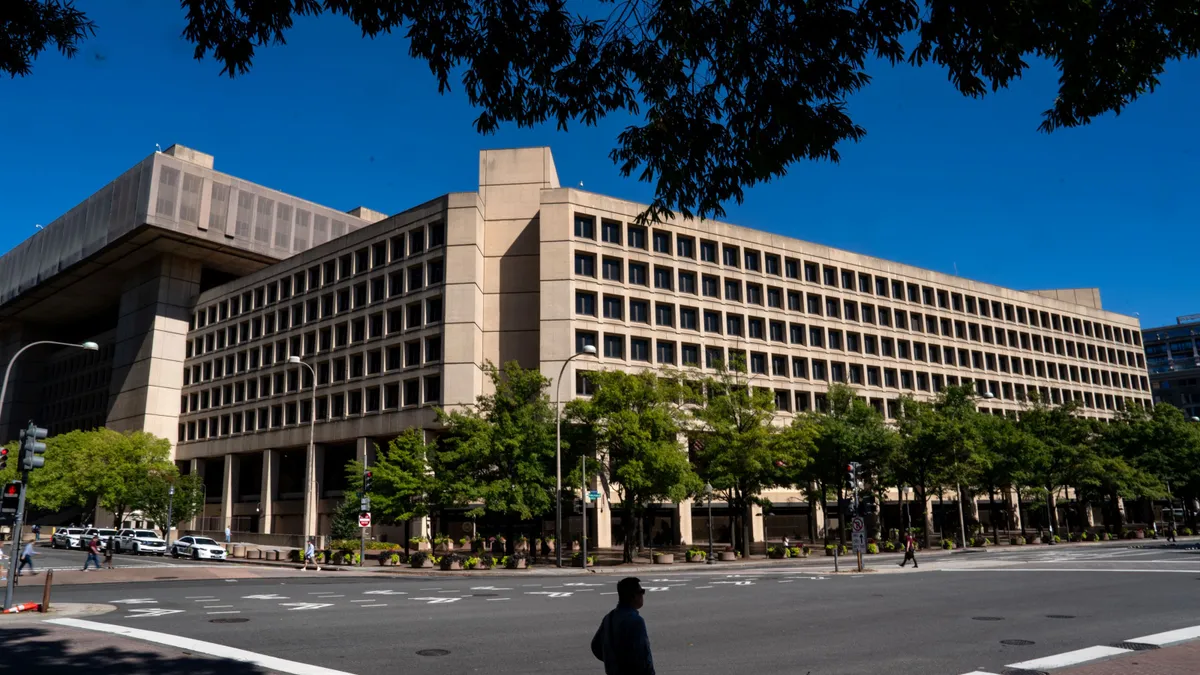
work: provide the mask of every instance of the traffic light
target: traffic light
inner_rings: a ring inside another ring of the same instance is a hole
[[[4,470],[7,466],[9,450],[5,447],[0,449],[0,471]]]
[[[21,487],[21,483],[16,481],[6,484],[0,497],[0,523],[11,524],[15,518],[16,511],[18,510]]]
[[[365,470],[363,476],[363,491],[368,494],[371,492],[372,486],[372,472],[369,470]]]
[[[851,463],[847,465],[847,470],[846,489],[852,491],[857,488],[857,463]]]
[[[38,427],[31,421],[28,428],[20,432],[22,457],[22,467],[25,471],[44,467],[44,457],[42,457],[46,450],[46,445],[40,441],[46,438],[48,434],[46,429]]]
[[[573,500],[574,502],[574,513],[579,514],[583,514],[584,502],[582,499],[577,498]]]

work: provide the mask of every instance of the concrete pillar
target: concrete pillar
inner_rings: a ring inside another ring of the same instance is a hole
[[[605,493],[601,489],[601,498],[596,502],[596,506],[588,516],[594,516],[596,529],[595,546],[598,549],[612,548],[612,505]]]
[[[203,486],[205,470],[205,461],[199,458],[190,459],[190,474],[198,477]],[[206,504],[202,501],[201,507],[198,514],[191,520],[188,528],[192,530],[197,530],[201,529]]]
[[[265,534],[271,534],[273,530],[274,504],[280,460],[280,454],[272,449],[265,449],[262,454],[262,475],[260,493],[261,506],[260,519],[260,531]]]
[[[811,503],[810,520],[813,524],[810,532],[814,534],[817,540],[824,538],[826,528],[825,515],[825,506],[822,501],[818,500]]]
[[[1008,524],[1011,531],[1019,532],[1022,524],[1022,515],[1018,506],[1018,502],[1016,493],[1016,489],[1011,489],[1005,492],[1005,496],[1007,504],[1008,511],[1010,515]]]
[[[693,499],[688,499],[676,505],[675,509],[676,513],[675,518],[677,525],[675,529],[679,541],[690,545],[694,543],[692,520],[692,513]]]
[[[236,500],[236,493],[238,486],[240,463],[238,454],[225,454],[224,461],[224,470],[222,490],[221,515],[221,528],[232,528],[233,505]]]
[[[139,273],[126,281],[120,298],[109,392],[109,409],[106,427],[121,431],[142,430],[170,440],[173,446],[178,433],[179,399],[183,378],[183,362],[193,299],[199,292],[201,265],[199,261],[167,255],[147,263]]]
[[[765,538],[764,535],[764,521],[762,507],[756,504],[751,506],[750,511],[751,535],[751,542],[763,542]]]

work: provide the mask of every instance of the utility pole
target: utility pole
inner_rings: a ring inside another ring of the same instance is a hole
[[[586,571],[588,562],[587,557],[587,537],[588,533],[587,522],[588,494],[586,476],[586,456],[582,456],[581,461],[581,505],[582,523],[581,542],[582,568]]]
[[[14,589],[18,568],[19,552],[30,471],[44,466],[44,459],[41,455],[46,451],[46,445],[40,441],[46,438],[48,433],[46,429],[37,427],[31,420],[28,427],[20,433],[20,457],[22,470],[17,508],[12,529],[12,540],[9,571],[3,607],[6,610],[12,606]]]
[[[368,458],[364,455],[363,491],[360,503],[360,511],[370,516],[370,493],[372,486],[373,473],[367,467]],[[360,553],[359,566],[362,567],[365,561],[365,545],[366,527],[361,525],[361,514],[360,517]]]
[[[167,545],[170,546],[171,531],[173,528],[172,512],[173,506],[173,496],[175,493],[175,485],[170,485],[168,491],[168,498],[169,496],[168,507],[167,520],[165,533],[165,537],[167,541]]]

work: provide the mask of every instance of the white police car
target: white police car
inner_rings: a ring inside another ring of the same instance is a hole
[[[210,538],[189,535],[176,540],[171,546],[171,554],[173,558],[188,557],[197,560],[205,559],[214,560],[226,560],[225,550],[215,541]]]

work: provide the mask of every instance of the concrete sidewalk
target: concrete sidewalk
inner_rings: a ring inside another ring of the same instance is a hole
[[[1107,659],[1079,666],[1054,671],[1055,675],[1193,675],[1200,671],[1200,640],[1147,651],[1136,651],[1118,655]]]

